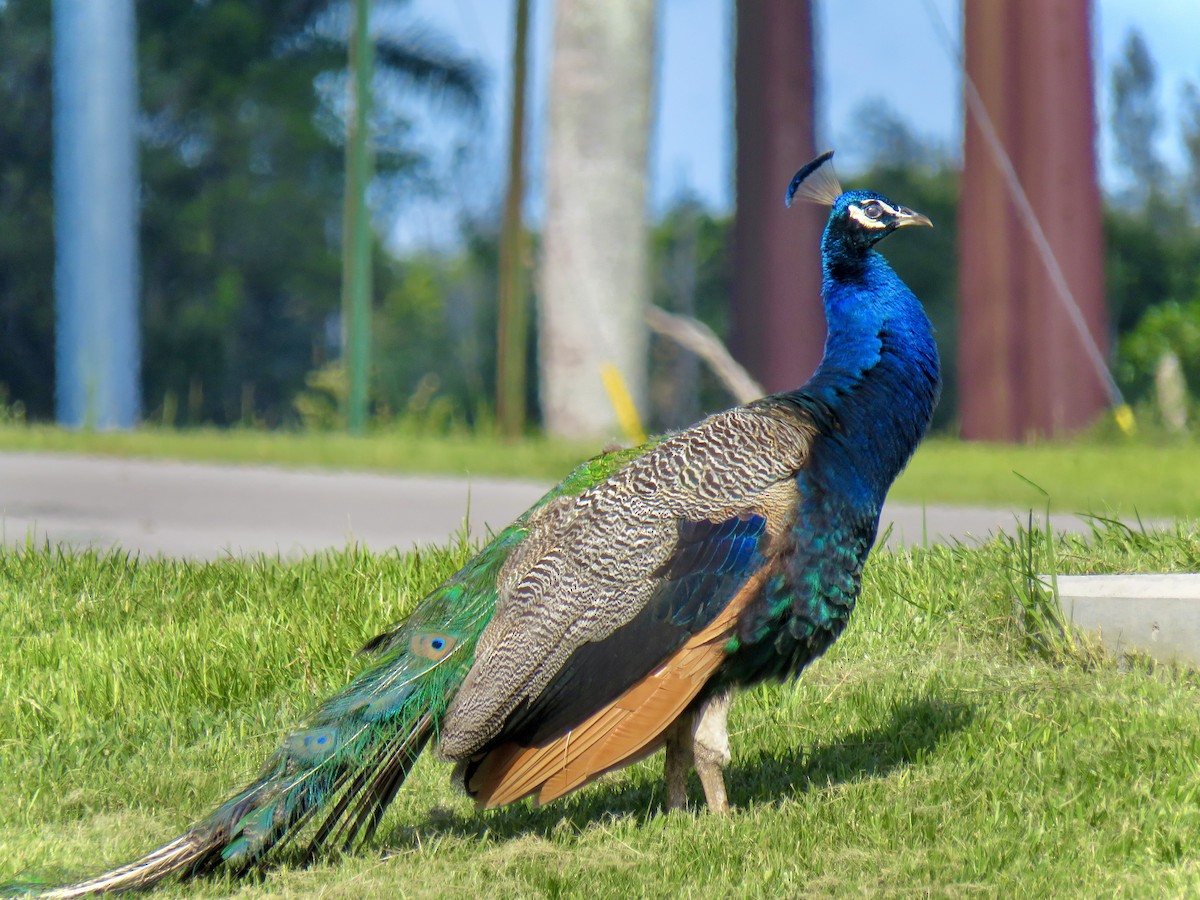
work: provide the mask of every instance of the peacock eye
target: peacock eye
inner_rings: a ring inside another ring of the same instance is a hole
[[[883,208],[878,202],[871,202],[863,207],[863,212],[869,219],[877,219],[881,217],[883,213]]]
[[[410,649],[414,655],[434,661],[439,661],[449,654],[457,644],[457,640],[449,635],[426,632],[419,632],[414,634],[410,642]]]

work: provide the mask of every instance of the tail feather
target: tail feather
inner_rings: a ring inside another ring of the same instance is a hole
[[[359,751],[350,759],[335,752],[316,765],[297,772],[294,757],[286,752],[290,736],[259,779],[182,835],[137,860],[78,883],[40,890],[36,896],[50,898],[73,898],[113,892],[145,889],[170,876],[196,876],[223,866],[242,872],[262,862],[270,852],[277,856],[309,830],[312,834],[299,859],[308,862],[326,848],[339,845],[348,848],[371,835],[435,729],[443,702],[431,708],[424,708],[400,730],[394,723],[386,736],[364,733],[346,749]]]
[[[427,743],[436,736],[447,708],[469,668],[477,639],[495,609],[497,571],[524,533],[515,525],[499,535],[455,576],[430,595],[407,621],[368,645],[376,660],[341,692],[325,702],[283,741],[254,781],[181,836],[137,860],[75,884],[47,888],[41,885],[0,886],[0,892],[21,891],[49,898],[76,898],[111,892],[145,889],[170,876],[192,877],[223,866],[239,872],[252,868],[311,834],[299,858],[307,862],[331,845],[347,848],[370,837]]]
[[[375,661],[340,693],[320,705],[298,729],[286,737],[256,780],[182,835],[137,860],[75,884],[52,887],[28,884],[0,886],[0,893],[16,892],[50,898],[73,898],[147,888],[168,877],[198,875],[223,866],[240,871],[254,867],[311,832],[302,860],[310,860],[328,846],[348,847],[371,836],[426,744],[438,734],[446,711],[473,661],[476,642],[494,612],[499,574],[510,554],[524,538],[528,513],[499,534],[448,581],[428,596],[404,623],[369,642],[364,649]],[[532,509],[561,494],[574,494],[599,481],[645,448],[604,454],[581,465]]]
[[[307,849],[307,856],[312,857],[324,846],[341,846],[347,850],[360,840],[365,841],[371,838],[387,807],[406,778],[432,734],[434,719],[426,714],[405,738],[385,747],[375,765],[361,769],[316,830]]]
[[[190,832],[153,851],[140,859],[97,876],[71,885],[39,890],[36,897],[64,900],[111,892],[143,889],[153,885],[167,875],[189,869],[200,860],[213,852],[214,847]]]

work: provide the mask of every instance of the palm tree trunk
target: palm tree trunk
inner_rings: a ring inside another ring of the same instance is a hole
[[[958,368],[962,437],[973,440],[1014,441],[1068,434],[1086,428],[1105,410],[1111,383],[1104,366],[1109,328],[1104,286],[1102,206],[1096,171],[1091,50],[1091,6],[1088,0],[1063,0],[1059,3],[965,4],[964,25],[968,102],[959,222],[987,222],[987,228],[960,228]],[[1025,208],[1007,176],[998,149],[1002,148],[1028,200]],[[1059,285],[1044,254],[1046,249],[1061,268]],[[1063,284],[1079,308],[1073,313],[1064,297]]]
[[[604,387],[602,372],[607,363],[617,367],[638,409],[643,409],[646,392],[646,331],[644,316],[649,290],[649,253],[646,216],[647,160],[652,119],[655,0],[561,0],[556,4],[554,46],[549,100],[544,241],[540,275],[539,328],[540,399],[547,432],[569,438],[603,438],[617,435],[617,414]]]
[[[820,297],[821,274],[818,247],[826,212],[811,203],[787,209],[782,202],[783,192],[795,171],[815,155],[814,132],[813,21],[809,0],[739,0],[736,5],[735,110],[737,211],[735,220],[732,348],[735,355],[770,392],[791,389],[806,380],[820,361],[825,334],[825,322]]]

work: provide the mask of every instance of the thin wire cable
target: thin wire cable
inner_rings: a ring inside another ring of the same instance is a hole
[[[946,51],[957,65],[964,85],[968,110],[974,117],[996,162],[1005,178],[1007,187],[1021,219],[1036,247],[1056,292],[1081,339],[1090,360],[1106,385],[1112,406],[1119,408],[1126,405],[1125,399],[1110,370],[1068,284],[1057,259],[975,85],[967,71],[962,50],[956,45],[948,28],[932,0],[922,0],[928,15]]]

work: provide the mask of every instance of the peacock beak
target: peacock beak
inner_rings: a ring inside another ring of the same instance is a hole
[[[933,223],[927,216],[904,207],[900,207],[897,211],[897,216],[895,220],[895,227],[915,226],[916,225],[933,227]]]

